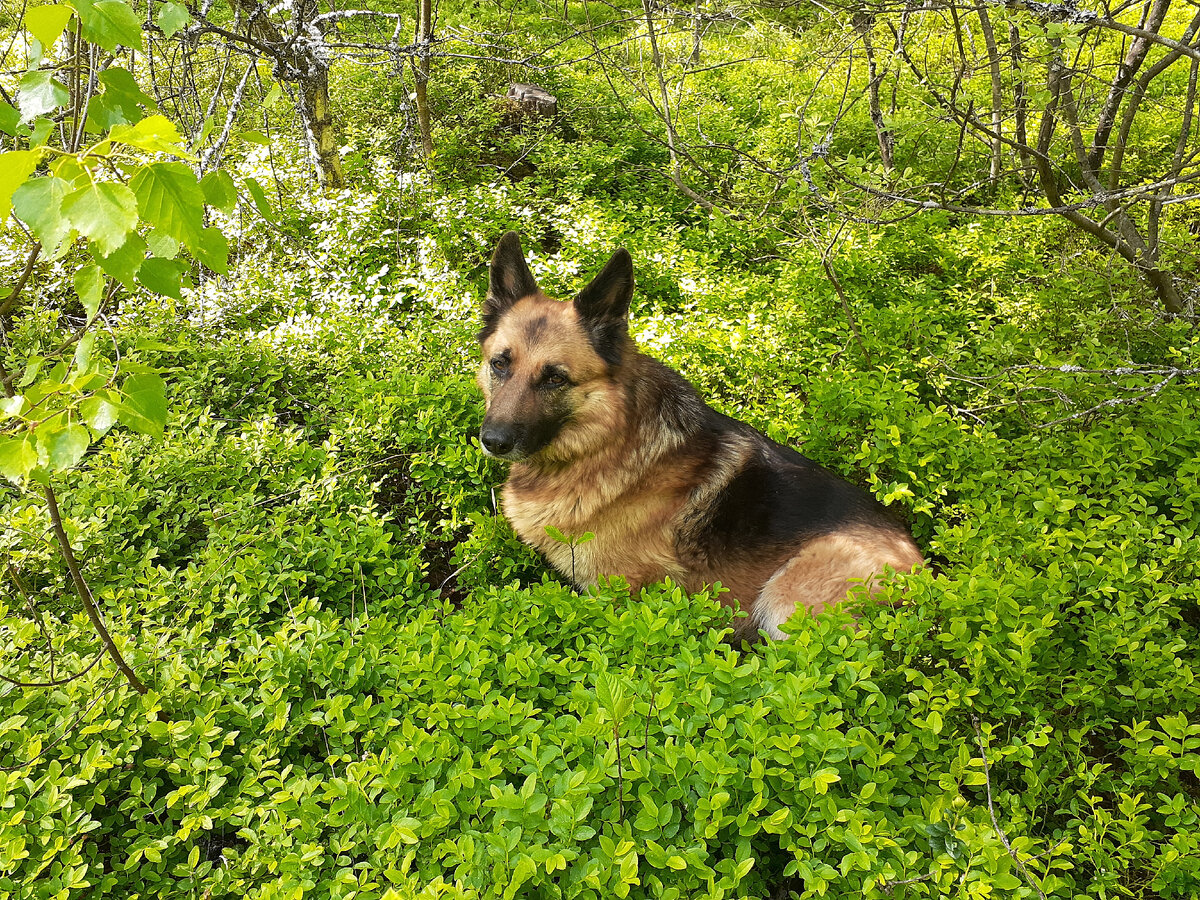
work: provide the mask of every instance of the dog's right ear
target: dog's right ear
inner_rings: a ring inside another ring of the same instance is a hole
[[[574,305],[595,350],[609,364],[615,366],[620,364],[628,339],[627,319],[634,288],[633,262],[629,253],[623,246],[615,252],[604,268],[575,298]]]
[[[496,248],[490,267],[490,277],[488,293],[484,309],[485,323],[499,316],[524,297],[538,293],[539,288],[525,260],[518,233],[510,230],[501,239]]]

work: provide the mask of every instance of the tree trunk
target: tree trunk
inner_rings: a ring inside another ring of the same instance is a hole
[[[701,59],[704,18],[703,14],[704,10],[703,4],[705,0],[696,0],[693,12],[694,19],[693,26],[693,45],[691,54],[689,58],[689,67],[699,66]]]
[[[289,79],[298,85],[297,107],[305,137],[320,181],[324,187],[337,189],[344,186],[344,176],[337,148],[336,132],[333,124],[328,87],[328,64],[309,50],[297,50],[295,41],[286,39],[279,29],[253,0],[230,0],[231,4],[246,17],[250,34],[271,52],[276,72],[300,73]]]
[[[338,189],[344,186],[344,176],[331,112],[328,85],[328,69],[321,68],[299,81],[298,105],[306,135],[306,140],[317,167],[319,178],[324,187]]]
[[[884,171],[890,174],[893,170],[894,138],[884,119],[881,109],[879,88],[887,72],[878,68],[873,41],[873,34],[875,22],[873,16],[864,14],[856,20],[855,24],[861,34],[868,61],[868,92],[869,112],[876,134]]]
[[[432,9],[432,0],[417,0],[418,21],[417,26],[417,42],[420,46],[420,55],[415,66],[415,89],[420,136],[424,156],[427,160],[433,153],[434,149],[432,140],[431,119],[427,93],[431,62],[429,52],[433,36]]]
[[[979,6],[979,15],[981,30],[987,51],[991,83],[991,122],[994,135],[991,142],[991,161],[989,175],[994,185],[999,180],[1002,172],[1003,160],[1002,122],[1003,89],[1001,77],[1000,57],[991,21],[985,7]]]

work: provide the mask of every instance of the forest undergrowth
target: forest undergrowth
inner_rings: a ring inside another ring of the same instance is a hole
[[[302,137],[265,90],[224,158],[234,196],[205,181],[206,232],[175,241],[203,262],[210,227],[227,240],[225,265],[180,263],[176,284],[109,277],[89,361],[72,348],[62,366],[121,368],[127,405],[102,429],[82,404],[60,426],[92,429],[70,466],[67,436],[34,448],[27,467],[0,445],[0,766],[0,894],[21,898],[150,897],[863,897],[1192,898],[1200,889],[1200,405],[1195,317],[1167,316],[1122,259],[1059,217],[978,217],[943,209],[912,216],[837,215],[794,182],[784,206],[756,219],[732,202],[709,209],[672,181],[674,161],[647,100],[585,62],[544,71],[562,106],[559,121],[519,123],[496,95],[525,70],[495,62],[443,60],[429,82],[437,151],[422,161],[397,77],[348,64],[333,69],[346,186],[318,188]],[[908,523],[933,567],[892,580],[879,603],[792,620],[789,641],[732,646],[716,590],[690,597],[669,582],[632,594],[619,578],[578,594],[515,537],[496,506],[505,467],[480,452],[476,332],[492,247],[510,228],[522,233],[532,270],[548,295],[569,298],[619,245],[631,250],[637,279],[630,329],[642,348],[683,372],[709,401],[871,491]],[[695,75],[696,129],[749,136],[763,156],[783,152],[795,120],[762,113],[797,108],[794,62],[823,38],[732,25],[705,53],[769,57]],[[95,315],[76,273],[111,260],[79,246],[36,258],[20,310],[5,310],[0,354],[17,396],[57,363],[50,349]],[[43,480],[55,484],[65,531],[120,653],[147,689],[136,691],[104,652],[52,534]],[[5,282],[17,282],[36,226],[22,213],[0,235]],[[848,156],[868,156],[876,136],[861,108],[837,139]],[[5,440],[41,425],[10,397],[2,408]],[[939,149],[914,138],[910,178],[935,177]],[[1187,236],[1198,220],[1192,203],[1164,214],[1163,233]],[[727,158],[732,196],[759,177]],[[500,12],[446,10],[484,29]],[[1145,156],[1171,149],[1143,132]],[[161,377],[165,428],[155,421]]]

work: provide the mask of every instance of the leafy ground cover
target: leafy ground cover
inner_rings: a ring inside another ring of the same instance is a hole
[[[245,147],[233,171],[276,189],[211,217],[230,243],[229,277],[206,277],[170,304],[130,293],[100,354],[163,374],[172,415],[161,439],[115,428],[59,479],[66,529],[123,653],[150,689],[135,694],[100,652],[53,547],[40,494],[11,485],[2,491],[4,676],[26,683],[91,669],[52,688],[0,686],[0,892],[16,897],[771,897],[1194,897],[1200,889],[1200,410],[1188,382],[1090,375],[1122,365],[1195,367],[1195,327],[1156,319],[1141,293],[1063,224],[1040,219],[981,222],[945,215],[840,229],[832,260],[849,305],[829,281],[818,246],[733,217],[705,215],[660,176],[666,151],[636,134],[615,142],[616,106],[578,113],[575,135],[504,131],[484,95],[488,67],[461,65],[433,85],[442,105],[440,157],[432,172],[415,172],[384,151],[387,125],[349,127],[345,157],[355,186],[329,195],[312,190],[298,143]],[[793,622],[790,641],[735,648],[722,639],[731,614],[710,593],[690,598],[668,583],[632,596],[619,580],[580,596],[554,578],[498,516],[493,492],[505,472],[478,452],[474,333],[490,248],[511,227],[525,233],[534,272],[549,293],[565,297],[622,242],[633,253],[639,283],[632,324],[641,345],[683,371],[712,401],[868,488],[906,518],[938,569],[896,580],[885,604]],[[8,331],[7,360],[54,340],[78,259],[43,262],[34,309]],[[736,131],[759,114],[717,90],[730,69],[706,75],[717,127]],[[515,142],[534,168],[529,178],[498,178],[479,161]],[[590,96],[600,79],[583,72],[553,85],[565,98]]]

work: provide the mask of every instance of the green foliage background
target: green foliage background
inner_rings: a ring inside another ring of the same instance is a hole
[[[208,218],[231,242],[228,277],[195,270],[196,284],[171,301],[128,285],[98,356],[163,374],[171,416],[161,440],[118,428],[91,445],[79,466],[57,477],[69,534],[121,649],[151,689],[135,695],[106,659],[70,683],[47,690],[0,684],[0,894],[16,897],[772,897],[1195,897],[1200,890],[1200,433],[1195,385],[1179,380],[1135,403],[1042,427],[1124,393],[1072,367],[1197,366],[1194,325],[1158,320],[1140,286],[1056,220],[970,220],[942,214],[843,229],[831,255],[858,324],[855,338],[814,243],[796,236],[815,216],[796,187],[790,225],[705,214],[672,187],[647,105],[630,89],[615,101],[602,71],[584,63],[547,71],[572,128],[510,129],[494,98],[521,69],[463,59],[438,63],[432,85],[438,151],[427,170],[404,149],[406,96],[387,75],[347,65],[334,68],[352,187],[335,195],[315,192],[300,143],[279,111],[270,148],[250,138],[231,147],[230,166],[248,197]],[[690,598],[668,583],[632,597],[619,580],[578,596],[517,541],[494,506],[504,469],[479,453],[474,333],[490,249],[508,228],[520,229],[544,290],[566,298],[622,243],[633,253],[639,283],[631,327],[644,348],[687,374],[713,403],[868,488],[905,517],[938,569],[897,579],[885,598],[904,602],[794,621],[790,641],[736,648],[721,639],[732,614],[709,594]],[[7,483],[0,491],[2,674],[17,681],[44,681],[47,633],[59,672],[84,670],[99,650],[52,546],[38,493]],[[787,152],[793,109],[813,76],[802,61],[828,34],[773,31],[767,16],[755,30],[732,24],[708,38],[714,60],[761,53],[768,61],[697,73],[689,96],[710,136],[752,134],[764,154]],[[63,335],[78,258],[39,263],[35,290],[0,351],[12,369]],[[542,9],[442,8],[443,22],[486,30],[514,15],[530,35],[551,33]],[[933,179],[941,168],[936,127],[904,164]],[[863,118],[839,152],[868,156],[873,136]],[[24,235],[11,225],[0,249],[15,274]],[[757,176],[726,158],[733,183],[752,193]],[[1181,203],[1164,227],[1185,230],[1195,208]],[[520,156],[532,169],[518,181],[497,174]]]

